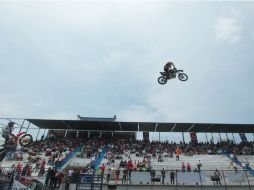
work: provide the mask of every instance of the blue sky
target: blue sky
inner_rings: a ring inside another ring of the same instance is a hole
[[[49,2],[31,1],[29,2],[0,2],[0,113],[1,117],[52,118],[76,119],[76,115],[103,117],[117,115],[118,120],[125,121],[197,122],[242,123],[254,123],[254,92],[253,87],[254,53],[254,2],[210,2],[124,1],[120,2],[112,1],[82,1]],[[189,75],[189,80],[184,83],[175,79],[162,86],[157,83],[157,78],[165,63],[170,60],[174,61],[177,68],[182,69]]]

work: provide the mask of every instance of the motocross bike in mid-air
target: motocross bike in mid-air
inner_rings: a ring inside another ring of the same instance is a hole
[[[15,151],[18,146],[23,147],[25,147],[29,145],[33,142],[33,138],[31,134],[27,134],[26,132],[21,132],[16,135],[15,134],[11,134],[12,137],[11,138],[8,142],[5,142],[4,149],[0,150],[0,161],[2,161],[5,157],[8,151]]]
[[[162,85],[166,84],[168,82],[166,81],[174,78],[176,78],[177,74],[178,75],[178,79],[182,81],[187,81],[188,79],[188,78],[187,74],[183,73],[183,70],[178,70],[175,68],[174,68],[169,72],[160,72],[161,75],[163,75],[158,78],[158,83]]]

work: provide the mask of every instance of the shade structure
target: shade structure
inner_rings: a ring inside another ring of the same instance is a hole
[[[139,131],[154,132],[195,132],[199,133],[203,132],[222,133],[254,133],[254,124],[244,124],[210,123],[184,123],[150,122],[133,122],[111,121],[106,121],[98,120],[100,121],[93,120],[95,121],[73,120],[66,120],[36,119],[25,119],[30,122],[36,126],[42,129],[70,130],[89,131],[118,131],[135,132]]]

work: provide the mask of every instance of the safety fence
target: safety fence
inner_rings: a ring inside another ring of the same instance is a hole
[[[101,189],[103,184],[115,185],[113,184],[121,185],[146,185],[148,190],[150,186],[155,186],[159,185],[179,187],[192,186],[200,187],[201,188],[209,186],[216,186],[222,188],[229,189],[235,186],[249,190],[254,189],[254,178],[248,171],[244,170],[233,171],[231,170],[207,170],[184,172],[176,170],[165,170],[165,172],[161,170],[153,170],[149,172],[133,171],[121,170],[117,173],[116,170],[112,170],[110,173],[105,172],[101,178],[97,175],[92,173],[88,174],[84,174],[76,173],[71,177],[69,183],[74,184],[80,189],[86,187],[92,186],[96,189]],[[34,176],[22,176],[18,174],[10,168],[4,168],[0,175],[0,190],[9,190],[14,189],[18,187],[24,187],[29,190],[35,187],[37,190],[41,190],[46,188],[51,184],[45,185],[45,180],[46,174],[40,177]],[[63,187],[66,185],[64,180],[60,186]]]
[[[143,185],[174,185],[179,187],[184,186],[193,185],[202,187],[203,186],[223,186],[226,188],[229,186],[244,186],[250,189],[254,189],[254,176],[250,174],[247,170],[240,170],[236,171],[228,170],[217,170],[219,171],[212,170],[190,171],[191,172],[186,171],[184,172],[177,170],[164,170],[166,171],[158,170],[153,170],[149,172],[130,171],[126,171],[120,170],[120,172],[116,172],[115,170],[103,176],[105,182],[109,184],[115,183],[120,184]]]

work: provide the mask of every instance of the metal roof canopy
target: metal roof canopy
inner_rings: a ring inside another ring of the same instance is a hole
[[[103,121],[94,121],[72,120],[60,120],[38,119],[25,119],[28,121],[42,129],[72,130],[91,131],[118,131],[135,132],[139,131],[154,132],[197,132],[228,133],[254,133],[254,124],[227,124],[205,123],[169,123],[147,122],[135,122]]]

